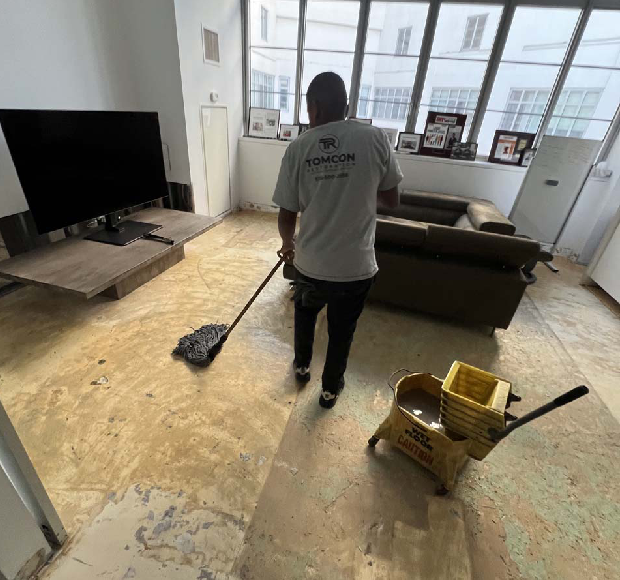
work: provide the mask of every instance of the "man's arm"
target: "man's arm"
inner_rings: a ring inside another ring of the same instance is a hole
[[[399,203],[399,196],[398,187],[396,186],[392,188],[384,191],[378,191],[378,205],[390,208],[398,207]]]
[[[292,260],[292,256],[294,255],[294,239],[297,217],[297,213],[280,207],[278,218],[278,227],[282,242],[282,247],[280,252],[283,256],[288,257],[288,261]]]

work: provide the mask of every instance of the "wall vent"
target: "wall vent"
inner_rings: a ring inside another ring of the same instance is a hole
[[[219,37],[218,33],[203,26],[202,32],[203,40],[203,53],[205,62],[214,63],[220,63],[219,42]]]

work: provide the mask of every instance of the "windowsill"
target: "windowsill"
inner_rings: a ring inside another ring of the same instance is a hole
[[[415,162],[430,163],[465,166],[480,169],[496,170],[520,173],[525,173],[528,167],[506,165],[480,160],[473,161],[459,160],[447,158],[441,158],[415,154],[402,153],[397,151],[394,153],[399,160],[410,160]],[[261,143],[265,145],[286,148],[291,141],[283,141],[275,139],[267,139],[245,136],[241,136],[238,141],[256,144]],[[588,181],[608,182],[610,178],[589,176]]]
[[[524,172],[527,168],[519,166],[511,166],[500,164],[495,164],[480,160],[472,161],[459,160],[447,158],[440,158],[415,154],[401,153],[396,151],[395,154],[399,160],[409,160],[413,161],[457,165],[474,167],[484,169],[491,169],[516,172]],[[284,141],[273,139],[267,139],[245,136],[241,136],[240,141],[256,144],[261,143],[268,146],[287,147],[290,141]]]

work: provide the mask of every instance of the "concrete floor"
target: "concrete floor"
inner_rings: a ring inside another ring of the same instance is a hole
[[[169,355],[179,337],[204,323],[231,320],[274,262],[278,241],[275,216],[243,211],[188,245],[185,260],[119,302],[98,298],[86,302],[26,287],[0,300],[0,395],[71,537],[61,554],[40,576],[50,580],[98,578],[113,579],[374,579],[378,580],[546,578],[551,579],[618,578],[620,534],[620,428],[620,316],[589,289],[578,286],[581,269],[562,262],[560,275],[538,267],[539,282],[528,290],[510,328],[490,338],[485,329],[370,304],[362,315],[350,359],[346,390],[332,412],[318,407],[319,378],[326,345],[326,319],[320,317],[312,382],[299,390],[291,373],[292,304],[287,283],[278,275],[254,304],[210,369],[195,369]],[[392,404],[385,378],[401,366],[444,376],[455,358],[510,378],[523,398],[521,413],[582,382],[593,388],[586,398],[512,434],[483,462],[468,462],[452,495],[436,498],[434,478],[414,461],[382,441],[373,452],[365,444]]]

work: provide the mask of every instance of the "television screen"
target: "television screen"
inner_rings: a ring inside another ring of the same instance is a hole
[[[0,123],[23,190],[39,233],[45,233],[169,195],[168,194],[158,117],[157,113],[145,112],[34,110],[0,110]]]

